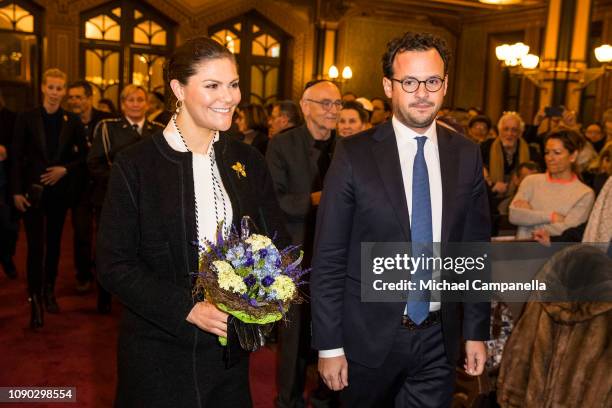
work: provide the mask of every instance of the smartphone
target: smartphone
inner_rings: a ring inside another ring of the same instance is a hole
[[[545,107],[545,116],[548,117],[560,117],[562,116],[564,111],[564,107],[562,106],[547,106],[549,107]]]
[[[36,183],[33,183],[26,194],[26,198],[27,198],[32,208],[39,208],[42,198],[44,186]]]

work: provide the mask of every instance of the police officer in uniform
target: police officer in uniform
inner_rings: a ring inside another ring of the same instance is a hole
[[[125,87],[120,95],[121,107],[123,114],[121,118],[104,119],[96,127],[94,131],[93,142],[87,160],[87,165],[94,182],[94,191],[92,196],[97,226],[110,175],[110,169],[116,155],[121,150],[150,136],[159,130],[163,130],[164,126],[157,122],[151,122],[146,119],[146,112],[148,107],[146,90],[140,86],[130,84]],[[97,308],[100,313],[109,313],[111,308],[111,296],[98,284],[98,301]]]

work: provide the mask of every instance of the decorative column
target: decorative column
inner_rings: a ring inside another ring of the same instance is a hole
[[[540,96],[540,106],[563,105],[569,109],[578,111],[579,107],[584,72],[587,67],[587,50],[592,0],[550,0],[549,4],[545,39],[540,69],[546,76],[542,84]]]

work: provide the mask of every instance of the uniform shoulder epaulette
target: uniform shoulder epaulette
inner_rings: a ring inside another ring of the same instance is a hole
[[[122,118],[105,118],[107,119],[103,119],[98,123],[111,123],[118,122],[122,121]]]
[[[152,120],[154,121],[150,121],[150,123],[159,127],[164,128],[167,126],[160,122],[159,122]]]

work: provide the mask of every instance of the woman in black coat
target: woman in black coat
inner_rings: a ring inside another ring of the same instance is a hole
[[[98,276],[102,284],[124,304],[118,351],[118,379],[116,407],[245,407],[251,405],[248,378],[248,354],[244,354],[237,364],[227,368],[224,359],[224,348],[218,344],[218,336],[227,336],[227,315],[209,302],[192,300],[193,272],[198,270],[198,249],[191,243],[214,238],[217,222],[238,226],[242,217],[248,215],[261,233],[270,237],[279,232],[281,248],[286,235],[270,177],[262,156],[253,148],[230,138],[222,132],[230,127],[233,112],[240,100],[236,64],[232,54],[213,40],[204,37],[186,41],[168,62],[166,75],[177,101],[177,112],[164,131],[121,152],[114,163],[101,219],[97,253]]]

